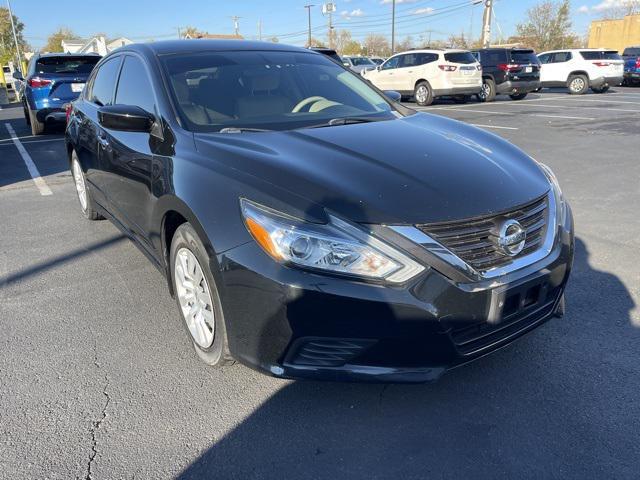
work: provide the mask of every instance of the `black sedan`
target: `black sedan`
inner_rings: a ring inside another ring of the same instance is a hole
[[[106,217],[122,230],[166,277],[196,351],[207,364],[220,366],[234,359],[277,377],[416,382],[434,380],[447,370],[502,347],[563,311],[563,295],[573,257],[573,219],[553,172],[506,141],[466,124],[407,109],[322,54],[290,46],[253,42],[197,40],[125,46],[104,58],[95,68],[81,97],[72,104],[66,134],[69,159],[83,215],[92,220]]]

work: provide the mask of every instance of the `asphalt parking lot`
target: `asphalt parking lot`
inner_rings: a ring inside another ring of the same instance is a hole
[[[197,361],[161,274],[109,222],[87,222],[80,214],[60,132],[31,138],[18,107],[0,109],[0,478],[204,478],[227,479],[360,478],[364,479],[481,478],[638,478],[640,467],[640,308],[640,221],[640,89],[618,87],[603,95],[570,96],[564,91],[545,91],[515,103],[504,96],[494,103],[457,105],[444,100],[422,110],[475,124],[513,142],[555,171],[576,216],[577,248],[574,271],[567,293],[567,316],[552,321],[496,354],[446,374],[436,385],[367,385],[275,380],[239,365],[214,370]],[[35,184],[29,171],[39,171],[43,181]]]

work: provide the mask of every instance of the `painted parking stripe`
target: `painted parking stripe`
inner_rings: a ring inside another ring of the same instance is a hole
[[[630,109],[615,108],[598,106],[589,106],[583,105],[579,106],[573,105],[559,105],[537,104],[521,104],[521,102],[515,102],[509,106],[517,107],[517,106],[537,108],[550,108],[573,109],[585,109],[607,111],[616,111],[623,112],[640,113],[640,110]]]
[[[13,128],[10,123],[5,123],[6,128],[21,156],[33,180],[41,195],[44,196],[52,195],[52,192],[47,184],[41,175],[31,157],[17,137]]]
[[[588,117],[570,116],[558,115],[536,114],[531,114],[531,116],[547,118],[569,119],[578,120],[595,120],[595,118],[593,117]]]
[[[514,130],[520,130],[516,127],[498,126],[493,125],[475,124],[470,124],[476,127],[485,128],[495,129]]]
[[[483,110],[476,109],[470,110],[460,107],[437,107],[433,108],[425,109],[422,111],[435,110],[441,110],[462,111],[466,111],[476,113],[494,114],[499,115],[514,115],[514,113]]]
[[[20,142],[24,145],[36,143],[55,142],[62,142],[65,140],[62,138],[53,138],[51,139],[46,139],[36,140],[26,141]],[[13,139],[8,139],[6,140],[0,140],[0,146],[13,146]]]

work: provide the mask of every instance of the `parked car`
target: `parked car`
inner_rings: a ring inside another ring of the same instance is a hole
[[[624,49],[622,56],[625,63],[624,66],[624,84],[631,86],[638,85],[640,82],[640,47],[629,47]]]
[[[66,105],[75,100],[83,89],[90,73],[101,57],[96,54],[37,54],[33,56],[28,65],[26,77],[22,86],[21,94],[25,119],[31,130],[33,135],[43,134],[46,124],[58,122],[64,122],[66,118],[65,109]],[[22,80],[22,75],[18,75],[18,79]]]
[[[603,93],[608,91],[609,87],[621,84],[623,80],[624,63],[617,51],[602,49],[566,49],[540,53],[538,57],[541,63],[541,69],[540,78],[542,87],[567,87],[570,94],[585,94],[589,88],[595,93]]]
[[[343,56],[342,58],[344,66],[345,66],[357,73],[361,73],[365,71],[375,69],[376,64],[366,57],[352,56]]]
[[[337,53],[334,49],[330,49],[325,47],[309,47],[310,50],[323,54],[331,58],[338,63],[343,64],[343,60],[342,59]]]
[[[435,98],[447,96],[452,97],[458,102],[466,102],[472,95],[480,93],[482,88],[482,68],[476,59],[469,51],[449,49],[443,50],[432,49],[409,51],[394,55],[374,70],[365,72],[363,76],[381,90],[395,90],[407,97],[413,96],[416,103],[421,106],[429,106]]]
[[[559,313],[572,262],[574,234],[571,211],[551,170],[498,136],[447,118],[418,112],[388,100],[360,76],[313,51],[284,45],[232,40],[158,42],[124,46],[103,58],[92,74],[82,95],[72,105],[66,131],[66,146],[81,211],[87,219],[109,218],[163,272],[198,357],[216,367],[235,359],[276,377],[311,377],[320,379],[419,382],[437,379],[446,369],[474,360],[509,343]]]
[[[520,100],[526,97],[528,93],[540,89],[540,64],[534,50],[518,48],[488,48],[471,51],[477,60],[481,63],[483,83],[482,91],[478,95],[478,99],[483,102],[490,102],[494,100],[496,95],[503,94],[509,95],[514,100]]]
[[[376,65],[380,65],[385,62],[385,58],[373,56],[374,57],[367,57]]]

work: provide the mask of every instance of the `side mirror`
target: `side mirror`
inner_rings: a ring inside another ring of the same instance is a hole
[[[23,81],[24,79],[24,78],[22,74],[19,70],[15,70],[13,74],[13,78],[16,80]]]
[[[375,69],[376,71],[380,71],[382,66],[382,64],[380,64],[376,66]]]
[[[384,90],[383,93],[391,100],[395,102],[400,102],[402,97],[400,93],[396,91],[392,90]]]
[[[343,62],[343,66],[348,67],[350,67],[350,63],[348,62]]]
[[[137,106],[127,105],[111,105],[100,107],[98,111],[98,117],[100,125],[108,129],[135,132],[150,132],[155,121],[154,116],[150,113]]]

